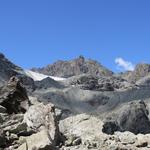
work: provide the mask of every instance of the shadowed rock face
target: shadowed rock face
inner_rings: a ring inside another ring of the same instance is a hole
[[[146,104],[142,101],[138,101],[136,102],[132,102],[128,104],[129,105],[123,107],[116,116],[115,118],[111,117],[111,119],[106,121],[104,125],[103,126],[103,132],[108,134],[112,134],[116,131],[122,131],[120,132],[128,131],[132,132],[136,134],[141,133],[143,134],[150,133],[150,121],[148,117],[148,113],[149,113],[146,107]]]
[[[102,65],[95,61],[91,60],[84,60],[86,59],[82,56],[79,56],[79,58],[77,58],[71,61],[58,61],[51,65],[45,66],[47,67],[39,68],[34,68],[31,70],[48,75],[62,77],[69,77],[82,74],[85,73],[98,76],[105,75],[107,76],[112,75],[112,72],[102,66]]]
[[[37,89],[45,89],[53,87],[54,88],[59,88],[60,89],[65,87],[58,82],[48,77],[40,81],[35,81],[36,90]]]
[[[2,86],[13,76],[17,76],[22,82],[26,87],[27,89],[28,91],[28,89],[33,90],[35,89],[35,87],[33,79],[32,79],[29,77],[23,74],[23,69],[14,64],[10,61],[1,53],[0,54],[0,86]]]
[[[21,71],[22,69],[19,67],[15,65],[6,58],[5,57],[1,52],[0,54],[0,82],[2,83],[8,80],[9,80],[9,78],[13,76],[18,74],[17,71]]]
[[[26,90],[23,86],[19,79],[17,77],[13,76],[13,78],[12,76],[6,86],[2,87],[0,91],[0,105],[4,106],[7,110],[8,113],[17,113],[21,112],[23,113],[28,109],[29,105],[28,97],[26,91]]]

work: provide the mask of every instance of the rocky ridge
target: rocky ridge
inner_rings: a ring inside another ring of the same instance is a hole
[[[86,60],[83,56],[79,56],[79,57],[73,60],[69,61],[61,61],[63,60],[58,61],[51,65],[45,66],[47,67],[39,68],[34,68],[31,70],[37,72],[52,76],[64,77],[66,78],[82,74],[84,74],[84,73],[93,75],[102,76],[100,75],[108,76],[113,74],[114,73],[104,67],[99,63],[96,61],[90,59]]]

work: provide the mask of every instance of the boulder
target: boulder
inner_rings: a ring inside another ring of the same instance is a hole
[[[47,130],[52,141],[52,143],[56,144],[59,137],[59,130],[57,120],[56,121],[55,109],[54,105],[51,104],[45,105],[41,103],[36,105],[31,106],[27,112],[25,113],[24,117],[24,121],[27,125],[30,128],[36,131],[37,132],[43,130],[43,128]]]
[[[55,150],[55,146],[54,146],[50,136],[49,135],[48,131],[46,130],[41,130],[40,132],[33,134],[30,136],[25,138],[25,142],[16,150],[28,150],[26,149],[31,150]]]
[[[77,142],[74,141],[77,139],[83,142],[87,141],[88,140],[93,140],[97,137],[100,137],[100,134],[102,125],[102,121],[99,119],[91,115],[83,114],[78,114],[80,115],[71,116],[65,119],[60,121],[59,125],[60,131],[65,136],[67,141],[65,142],[68,143],[68,141],[70,145],[74,145],[72,144]]]
[[[128,131],[132,132],[136,134],[141,133],[143,134],[150,133],[150,121],[148,117],[149,111],[148,113],[147,107],[144,101],[134,101],[122,107],[118,113],[114,116],[111,117],[111,119],[106,120],[103,126],[103,127],[102,131],[108,134],[112,134],[116,131],[122,131],[120,132]]]

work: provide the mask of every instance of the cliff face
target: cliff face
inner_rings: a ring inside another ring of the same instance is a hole
[[[84,74],[84,73],[98,76],[105,75],[103,76],[108,76],[113,74],[112,72],[104,67],[96,61],[90,59],[86,60],[83,56],[78,56],[80,57],[70,61],[58,61],[51,65],[45,66],[47,67],[39,68],[34,68],[31,70],[37,72],[42,73],[48,75],[68,78],[69,77],[77,75]]]
[[[9,80],[10,77],[18,74],[19,71],[21,71],[23,70],[19,67],[15,65],[11,62],[1,53],[0,54],[0,82],[2,83],[8,80]]]

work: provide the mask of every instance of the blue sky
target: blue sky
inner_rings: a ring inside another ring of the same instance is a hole
[[[87,58],[95,59],[113,71],[118,71],[118,68],[115,63],[116,58],[122,58],[130,63],[129,65],[136,64],[142,62],[150,63],[150,0],[14,0],[12,1],[8,0],[0,1],[0,51],[2,52],[15,63],[25,68],[40,67],[54,62],[59,59],[64,59],[66,60],[74,58],[80,55],[83,55]]]

